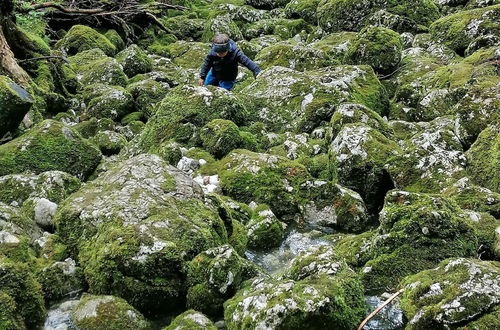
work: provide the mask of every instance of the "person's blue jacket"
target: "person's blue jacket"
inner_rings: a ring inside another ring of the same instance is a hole
[[[227,55],[223,57],[218,57],[212,48],[206,57],[202,66],[200,74],[200,79],[205,79],[211,68],[215,78],[221,81],[235,81],[238,73],[238,63],[240,63],[253,72],[255,77],[261,70],[256,63],[251,60],[239,49],[234,41],[230,39],[229,44],[229,50]]]

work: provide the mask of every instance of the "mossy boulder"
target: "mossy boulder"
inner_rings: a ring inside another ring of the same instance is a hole
[[[167,56],[172,60],[172,64],[180,67],[184,69],[190,69],[194,70],[198,73],[201,66],[205,57],[210,50],[210,44],[206,43],[198,42],[176,41],[178,42],[172,43],[165,47],[165,53],[159,55]]]
[[[402,48],[403,48],[401,37],[398,33],[386,28],[370,26],[362,30],[350,44],[346,56],[346,62],[352,64],[362,64],[371,65],[376,72],[388,74],[394,71],[398,66],[401,59]]]
[[[345,124],[330,145],[330,156],[332,163],[332,168],[337,174],[339,183],[357,192],[361,195],[367,206],[369,212],[378,212],[383,201],[383,197],[387,191],[393,188],[393,183],[385,167],[388,158],[401,154],[401,150],[396,142],[386,137],[376,130],[363,123]]]
[[[215,119],[206,124],[202,129],[200,133],[200,137],[204,148],[218,159],[223,157],[232,150],[236,149],[242,146],[243,142],[238,128],[231,120]]]
[[[127,140],[122,134],[112,131],[99,131],[90,141],[95,144],[101,151],[105,155],[111,155],[119,153],[122,148],[127,144]]]
[[[196,144],[200,128],[207,124],[214,119],[224,119],[233,121],[237,126],[245,123],[249,115],[248,111],[244,103],[231,93],[226,90],[212,86],[205,87],[197,86],[180,86],[171,90],[169,93],[159,105],[155,115],[148,121],[138,143],[146,150],[152,150],[164,141],[173,139],[179,142]]]
[[[99,119],[93,117],[83,121],[79,123],[74,126],[75,130],[82,135],[86,139],[90,138],[96,135],[99,131],[110,130],[115,130],[115,123],[111,119],[107,118],[103,118]]]
[[[104,35],[115,47],[117,52],[119,52],[125,49],[126,45],[122,38],[115,29],[110,29],[104,33]]]
[[[332,182],[316,180],[306,182],[301,185],[300,196],[304,202],[300,207],[303,220],[306,224],[314,228],[327,232],[335,231],[359,233],[365,230],[372,224],[365,203],[359,194],[352,190]]]
[[[200,311],[209,315],[219,315],[222,311],[222,305],[224,301],[234,295],[244,281],[255,276],[259,273],[258,267],[239,256],[237,252],[229,245],[225,245],[207,250],[199,254],[190,261],[187,265],[188,270],[187,275],[187,280],[189,288],[187,294],[187,307]]]
[[[117,86],[112,86],[101,84],[94,84],[86,87],[83,91],[83,99],[87,107],[86,112],[88,117],[104,118],[108,118],[112,120],[118,120],[127,114],[133,111],[134,107],[134,102],[132,96],[123,87]]]
[[[54,218],[58,233],[72,254],[77,254],[91,292],[102,294],[112,294],[123,298],[142,312],[154,314],[174,308],[185,300],[185,263],[204,250],[227,243],[227,229],[213,206],[204,203],[201,188],[185,173],[171,166],[156,155],[142,154],[114,165],[61,204]]]
[[[310,176],[305,167],[296,162],[282,157],[261,153],[256,153],[240,149],[232,151],[225,157],[208,168],[201,169],[208,174],[218,174],[220,179],[220,184],[224,194],[229,196],[240,202],[246,203],[255,202],[269,205],[273,212],[279,217],[286,214],[290,215],[298,212],[298,201],[296,195],[300,184],[310,178]]]
[[[477,183],[500,194],[500,128],[495,126],[490,126],[479,134],[478,138],[471,147],[465,154],[467,158],[467,172],[471,178]]]
[[[89,27],[81,25],[73,25],[63,38],[56,43],[55,48],[61,49],[69,55],[74,55],[80,52],[96,48],[101,49],[107,56],[113,56],[116,52],[116,47],[103,35]]]
[[[377,11],[365,18],[365,24],[368,26],[374,26],[386,28],[398,32],[398,33],[411,32],[415,33],[423,30],[420,24],[420,22],[416,22],[408,17],[399,15],[388,11],[383,9]]]
[[[346,124],[357,123],[363,123],[374,129],[376,129],[386,137],[391,139],[392,131],[388,124],[379,114],[365,106],[360,104],[344,103],[339,106],[334,113],[330,121],[331,127],[330,141],[334,139]]]
[[[258,119],[268,125],[269,129],[279,132],[286,130],[293,131],[310,132],[323,121],[328,121],[338,104],[350,101],[363,104],[371,108],[378,113],[384,113],[388,107],[388,100],[385,91],[370,67],[364,66],[344,66],[328,67],[303,73],[287,68],[276,66],[263,71],[257,80],[244,88],[240,92],[257,111]]]
[[[0,138],[2,138],[9,134],[13,136],[19,125],[34,103],[34,99],[27,91],[7,77],[0,75]]]
[[[41,269],[35,276],[41,285],[46,301],[58,301],[75,292],[84,290],[85,286],[82,269],[76,265],[76,262],[70,258],[67,259],[50,263],[49,265]]]
[[[487,213],[483,213],[472,211],[465,211],[462,215],[463,218],[469,220],[469,223],[476,231],[479,246],[477,254],[481,260],[500,260],[500,255],[496,249],[497,245],[500,243],[497,232],[496,234],[497,228],[500,232],[500,221],[494,217]]]
[[[452,117],[439,117],[432,121],[423,125],[423,129],[417,132],[409,138],[405,140],[402,145],[403,153],[388,160],[387,164],[387,168],[394,182],[396,187],[410,191],[431,192],[438,192],[442,189],[450,185],[458,179],[465,175],[466,158],[460,140],[455,133],[455,123]]]
[[[231,14],[226,14],[222,15],[218,15],[211,19],[206,23],[206,27],[203,36],[203,41],[211,42],[214,36],[219,33],[224,33],[228,35],[231,39],[235,41],[242,40],[243,36],[239,28],[236,24],[231,18]]]
[[[363,288],[357,275],[344,263],[318,262],[319,266],[312,269],[305,273],[293,271],[291,275],[298,280],[286,278],[280,280],[271,278],[258,278],[248,282],[234,297],[225,302],[225,319],[228,329],[254,329],[260,327],[266,327],[278,329],[303,328],[314,329],[323,329],[327,327],[333,327],[337,329],[351,329],[359,323],[365,314],[365,307],[363,297]],[[298,260],[296,267],[302,269]],[[296,257],[303,260],[306,256]]]
[[[23,329],[40,327],[45,317],[45,309],[42,291],[40,285],[35,279],[29,267],[25,264],[14,262],[5,257],[0,256],[0,307],[0,325],[6,329]]]
[[[7,143],[0,146],[0,175],[19,173],[28,170],[37,173],[54,170],[60,170],[71,174],[81,179],[87,178],[92,172],[98,164],[102,156],[99,150],[93,146],[79,135],[76,131],[60,122],[50,120],[46,120],[31,129],[28,133]]]
[[[498,305],[500,288],[500,264],[496,262],[481,261],[476,259],[455,258],[443,261],[434,269],[426,270],[405,279],[401,285],[405,290],[401,298],[401,307],[409,321],[406,328],[410,329],[455,327],[474,328],[473,324],[479,319],[486,317],[491,313],[494,318],[482,325],[488,328],[495,328],[500,326],[500,321],[494,317]]]
[[[216,326],[213,323],[208,317],[201,313],[191,309],[181,314],[175,318],[169,326],[162,329],[164,330],[217,330]]]
[[[284,239],[285,234],[286,224],[280,221],[270,209],[265,205],[260,205],[255,211],[250,221],[246,224],[248,240],[249,238],[248,247],[255,249],[268,249],[278,247]]]
[[[319,40],[312,43],[309,45],[313,48],[324,51],[332,63],[338,62],[339,63],[343,63],[346,54],[349,48],[349,46],[353,41],[356,38],[357,34],[353,32],[340,32],[336,33],[328,34]]]
[[[197,18],[193,18],[188,15],[181,15],[173,17],[164,20],[164,24],[167,28],[169,32],[176,37],[181,40],[187,40],[192,39],[198,41],[200,40],[204,31],[206,23],[206,19]]]
[[[399,280],[406,276],[435,266],[438,262],[451,257],[469,257],[475,255],[478,247],[476,232],[467,219],[461,217],[462,212],[455,203],[438,195],[410,193],[403,191],[390,191],[386,197],[384,207],[379,215],[380,226],[377,233],[371,240],[368,254],[371,258],[364,266],[361,273],[365,287],[371,292],[380,292],[396,287]]]
[[[85,86],[98,83],[117,86],[125,86],[127,83],[127,77],[118,61],[112,58],[106,56],[103,52],[98,49],[92,49],[94,50],[85,51],[69,58],[69,68],[76,73],[75,78],[80,85]]]
[[[286,5],[285,10],[285,14],[287,18],[294,19],[300,18],[311,24],[317,24],[317,8],[321,0],[292,0]]]
[[[263,69],[267,69],[273,66],[278,66],[287,67],[299,71],[308,71],[329,65],[329,61],[324,52],[301,44],[292,44],[283,42],[265,48],[260,51],[255,59],[256,63]]]
[[[138,74],[150,72],[153,67],[153,62],[143,50],[138,46],[134,44],[128,47],[116,55],[117,62],[122,65],[124,73],[130,78]]]
[[[135,109],[141,112],[145,118],[149,118],[155,113],[157,104],[166,96],[170,88],[168,83],[164,82],[159,82],[155,80],[151,79],[146,79],[131,84],[127,86],[127,91],[131,94],[134,99]]]
[[[472,211],[483,212],[487,212],[496,218],[500,218],[500,194],[483,187],[475,185],[468,177],[464,177],[442,191],[443,195],[452,199],[463,209]]]
[[[470,43],[480,36],[493,35],[497,35],[500,31],[500,23],[497,21],[500,14],[500,4],[483,8],[462,11],[442,18],[433,23],[430,28],[433,38],[451,48],[460,54],[463,54]]]
[[[366,19],[373,13],[381,9],[385,9],[389,12],[401,16],[406,17],[418,24],[427,25],[440,17],[439,9],[433,0],[403,1],[399,1],[391,0],[387,1],[381,0],[371,0],[367,1],[363,0],[322,0],[318,7],[318,18],[319,24],[326,32],[349,31],[360,31],[365,24]]]
[[[309,25],[302,19],[267,18],[269,19],[263,19],[256,22],[245,25],[242,29],[243,36],[248,40],[255,38],[261,37],[267,35],[274,35],[282,39],[288,39],[293,37],[299,33],[304,30],[306,31],[310,29]]]
[[[98,329],[102,330],[107,329],[148,329],[149,325],[144,316],[131,306],[124,300],[120,298],[112,296],[102,296],[85,294],[71,312],[71,321],[80,329],[85,330]]]

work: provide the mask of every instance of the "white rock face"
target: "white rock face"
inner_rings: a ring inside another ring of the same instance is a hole
[[[36,200],[34,209],[35,213],[35,220],[37,224],[43,227],[53,226],[52,219],[56,212],[58,205],[45,198],[41,198]]]

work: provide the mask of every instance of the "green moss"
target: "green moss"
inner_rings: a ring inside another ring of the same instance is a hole
[[[76,291],[82,290],[85,286],[84,282],[83,273],[80,267],[69,270],[68,266],[69,261],[65,259],[65,262],[57,262],[47,266],[37,273],[36,277],[42,288],[46,301],[57,301]]]
[[[211,19],[206,23],[205,30],[202,37],[202,41],[211,42],[215,34],[220,33],[224,33],[228,35],[231,39],[235,41],[242,40],[243,36],[239,28],[236,24],[231,18],[232,17],[228,14],[224,15],[218,15]]]
[[[321,0],[294,0],[287,3],[285,9],[285,13],[288,18],[300,18],[311,24],[317,24],[317,8]]]
[[[176,317],[168,327],[163,328],[163,330],[193,330],[198,329],[211,330],[215,330],[217,329],[213,323],[204,315],[196,311],[191,309],[183,313]]]
[[[93,84],[88,86],[84,89],[82,94],[84,102],[87,104],[87,114],[89,117],[106,118],[113,120],[118,120],[133,110],[134,106],[134,102],[131,94],[128,93],[123,87],[117,86],[110,86],[102,84]]]
[[[260,51],[255,60],[263,70],[274,66],[290,67],[292,69],[299,71],[307,71],[326,66],[330,63],[324,52],[317,49],[284,43],[280,43],[265,48]]]
[[[112,29],[110,29],[103,35],[115,46],[117,52],[118,51],[122,51],[125,47],[126,46],[125,43],[121,37],[116,30]]]
[[[142,112],[132,112],[125,116],[121,119],[121,124],[123,125],[127,125],[135,121],[142,121],[144,120],[144,116]]]
[[[28,170],[38,173],[51,170],[60,170],[71,174],[81,178],[85,178],[90,175],[101,159],[101,152],[86,141],[74,130],[59,122],[46,120],[33,128],[26,134],[1,146],[0,147],[0,175],[4,175],[12,173],[19,173]]]
[[[405,315],[410,321],[408,325],[408,329],[419,329],[431,327],[435,328],[444,327],[465,327],[469,329],[475,329],[472,325],[474,321],[493,312],[497,303],[492,300],[496,293],[494,288],[487,283],[496,283],[500,276],[500,267],[498,262],[487,262],[474,259],[455,258],[441,262],[438,267],[418,273],[405,279],[401,285],[405,289],[401,298],[401,306]],[[499,322],[493,322],[486,327],[494,327]]]
[[[242,142],[238,128],[231,120],[215,119],[206,124],[200,132],[200,137],[204,148],[217,158],[219,159],[223,157],[232,150],[236,149],[242,145]]]
[[[117,61],[121,64],[126,75],[130,78],[138,74],[150,72],[153,67],[153,62],[143,50],[136,45],[131,45],[116,55]]]
[[[97,330],[142,329],[149,329],[149,324],[141,314],[121,298],[109,296],[98,296],[85,294],[81,299],[78,304],[71,313],[71,318],[73,322],[79,329],[86,330]]]
[[[494,18],[500,10],[500,5],[463,11],[442,18],[433,23],[430,28],[430,32],[435,39],[456,51],[460,54],[463,54],[468,45],[477,37],[481,35],[498,35],[500,30],[500,26]],[[470,28],[471,23],[475,25],[474,29]]]
[[[243,36],[248,40],[259,37],[263,35],[274,35],[278,36],[283,39],[287,39],[291,38],[303,30],[310,30],[309,25],[302,19],[291,19],[273,18],[268,19],[263,19],[256,22],[245,25],[242,29]]]
[[[343,62],[348,46],[356,37],[356,33],[350,32],[339,32],[330,34],[324,37],[320,40],[311,44],[313,48],[324,51],[329,58],[332,63],[336,62]]]
[[[400,35],[392,30],[380,27],[367,27],[361,31],[349,46],[345,59],[347,63],[354,64],[362,64],[371,65],[376,72],[387,73],[393,72],[397,67],[401,59],[401,54],[403,46]]]
[[[6,306],[7,310],[0,309],[0,324],[6,324],[14,326],[20,326],[20,328],[34,328],[41,325],[45,317],[45,309],[42,291],[39,284],[35,279],[28,266],[21,263],[14,262],[4,257],[0,257],[0,292],[0,305]]]
[[[255,249],[269,249],[277,247],[280,245],[284,238],[285,234],[286,225],[277,218],[267,205],[261,205],[256,210],[250,221],[246,226],[248,231],[249,243],[249,247]]]
[[[496,192],[500,193],[500,176],[498,175],[500,172],[500,129],[493,126],[490,126],[480,133],[476,141],[466,153],[467,161],[467,172],[474,181],[480,185],[488,188]]]
[[[119,153],[122,148],[127,144],[126,138],[121,134],[111,131],[99,131],[90,141],[95,144],[101,151],[105,155],[111,155]]]
[[[200,159],[204,159],[208,163],[212,163],[216,161],[210,153],[203,149],[194,147],[196,148],[191,148],[186,152],[185,156],[191,158],[199,160]]]
[[[30,109],[34,101],[32,96],[28,92],[8,78],[8,77],[0,75],[0,109],[2,109],[0,112],[0,136],[3,136],[9,132],[13,134],[21,122],[24,116]]]
[[[207,20],[195,18],[190,18],[189,15],[180,15],[164,20],[165,25],[171,34],[177,38],[183,40],[187,40],[191,38],[197,41],[201,39],[205,26]]]
[[[107,56],[112,56],[116,53],[116,48],[106,37],[89,27],[81,25],[74,25],[63,38],[56,43],[55,47],[63,50],[70,55],[74,55],[80,52],[96,48],[101,49]]]
[[[140,80],[127,86],[127,90],[133,97],[135,101],[135,107],[138,111],[142,112],[145,118],[149,118],[155,113],[157,108],[157,104],[166,96],[170,88],[169,88],[168,84],[155,81],[151,79],[147,79],[143,80]]]

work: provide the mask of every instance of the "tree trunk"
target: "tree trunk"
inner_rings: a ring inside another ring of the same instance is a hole
[[[29,75],[19,65],[16,61],[14,54],[9,44],[5,31],[10,31],[7,29],[13,29],[13,33],[16,30],[14,20],[12,0],[3,0],[0,6],[0,74],[5,75],[11,78],[19,85],[25,88],[28,87],[30,79]]]

